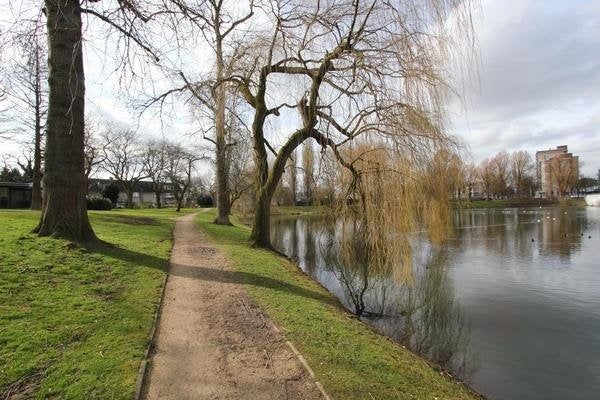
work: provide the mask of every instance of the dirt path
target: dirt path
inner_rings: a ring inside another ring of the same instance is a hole
[[[228,260],[208,242],[195,226],[193,214],[179,219],[175,227],[169,274],[155,340],[155,346],[145,385],[144,399],[186,399],[323,399],[313,381],[281,337],[247,296],[241,284],[229,266]]]

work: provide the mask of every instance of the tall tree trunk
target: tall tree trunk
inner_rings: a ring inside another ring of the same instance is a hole
[[[284,172],[287,161],[295,149],[304,139],[307,134],[305,129],[297,130],[292,137],[281,149],[272,166],[270,174],[267,161],[267,153],[265,147],[262,132],[262,128],[254,131],[255,169],[255,180],[257,184],[254,224],[250,239],[254,247],[258,247],[272,249],[270,238],[270,208],[272,199]]]
[[[252,128],[253,154],[255,166],[254,169],[255,181],[254,183],[256,191],[255,198],[254,223],[250,239],[254,247],[271,248],[270,237],[270,206],[272,193],[268,195],[268,188],[269,170],[267,158],[268,156],[265,146],[263,127],[267,114],[267,110],[264,98],[265,84],[263,83],[259,88],[259,93],[256,97],[255,114]]]
[[[269,193],[268,189],[262,187],[258,192],[256,200],[253,230],[252,229],[251,239],[253,246],[263,248],[272,248],[270,238],[270,209],[273,193]]]
[[[42,102],[40,66],[40,54],[39,47],[36,46],[34,63],[35,63],[35,114],[34,151],[34,161],[32,181],[32,191],[31,210],[42,210],[41,165],[41,160],[42,156],[41,151],[42,127]]]
[[[221,225],[230,225],[230,221],[229,217],[230,213],[230,198],[228,188],[228,174],[226,148],[225,132],[219,133],[220,129],[217,128],[216,149],[217,199],[217,216],[214,222]]]
[[[217,199],[217,216],[214,222],[221,225],[230,225],[230,198],[228,184],[228,176],[229,172],[227,156],[226,131],[225,124],[225,110],[226,96],[225,85],[222,83],[216,87],[215,93],[216,109],[215,107],[216,149]],[[215,30],[216,36],[216,49],[217,81],[221,82],[224,76],[224,65],[222,45],[222,39],[217,21]]]
[[[82,26],[80,4],[78,0],[45,0],[47,20],[49,59],[49,95],[44,183],[45,197],[40,223],[36,230],[40,236],[53,236],[66,238],[75,241],[86,241],[95,239],[95,235],[88,219],[86,204],[86,182],[84,162],[84,75],[82,55]]]

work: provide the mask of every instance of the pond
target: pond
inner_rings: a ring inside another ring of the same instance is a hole
[[[351,311],[365,308],[361,319],[381,332],[437,363],[490,399],[597,399],[600,392],[600,208],[539,208],[460,210],[454,211],[451,237],[442,246],[433,246],[422,232],[412,236],[412,270],[409,279],[399,279],[392,274],[373,273],[367,268],[343,265],[335,246],[342,225],[328,222],[322,217],[286,217],[272,218],[272,239],[275,247],[297,261],[301,268],[328,289]]]

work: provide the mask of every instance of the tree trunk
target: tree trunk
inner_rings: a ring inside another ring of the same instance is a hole
[[[132,207],[133,209],[133,191],[129,190],[127,190],[126,193],[126,207],[131,209]]]
[[[162,208],[161,195],[162,193],[159,191],[155,191],[155,196],[156,206],[159,210],[160,209]]]
[[[31,210],[42,210],[42,187],[41,182],[42,178],[41,173],[41,125],[38,129],[38,121],[36,121],[36,135],[34,141],[34,164],[32,180],[32,191]]]
[[[40,77],[40,60],[39,47],[36,46],[36,52],[34,61],[35,65],[35,121],[34,144],[34,161],[32,181],[32,189],[31,210],[42,210],[41,165],[41,160],[42,156],[41,151],[42,127],[42,98]]]
[[[52,236],[65,238],[75,241],[88,241],[96,238],[88,219],[86,204],[86,183],[84,161],[84,75],[82,53],[82,28],[80,4],[78,0],[45,0],[47,19],[49,60],[49,95],[45,168],[44,180],[45,198],[40,222],[36,230],[40,236]]]
[[[270,238],[270,206],[273,193],[268,193],[268,189],[261,188],[257,194],[254,218],[254,223],[250,239],[254,247],[266,248],[268,249],[272,248]]]
[[[230,225],[230,199],[228,185],[228,177],[229,171],[227,159],[226,129],[225,126],[225,109],[226,95],[225,86],[222,82],[215,90],[215,105],[216,155],[217,205],[217,216],[214,222],[221,225]],[[216,42],[216,47],[217,81],[221,82],[224,76],[224,65],[222,43],[222,38],[220,34],[219,25],[215,26]]]
[[[221,225],[230,225],[230,221],[229,217],[230,213],[230,200],[228,190],[228,174],[225,138],[224,134],[221,138],[217,135],[216,165],[217,183],[217,216],[214,222]]]

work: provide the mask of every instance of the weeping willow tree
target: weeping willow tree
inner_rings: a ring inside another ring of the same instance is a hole
[[[376,175],[365,176],[360,169],[371,169],[368,162],[355,163],[344,156],[344,149],[361,143],[382,145],[402,156],[405,164],[419,159],[437,147],[443,147],[448,140],[443,125],[447,93],[454,87],[448,61],[464,53],[464,43],[472,43],[472,17],[473,3],[469,0],[437,0],[392,2],[372,0],[347,0],[314,2],[271,0],[262,11],[272,30],[249,42],[240,62],[245,68],[231,78],[254,113],[251,133],[254,152],[256,205],[252,239],[255,246],[270,247],[270,204],[288,160],[296,148],[308,140],[315,140],[322,149],[329,149],[340,166],[347,169],[355,176],[363,176],[354,186],[365,189]],[[297,125],[290,131],[270,128],[274,119],[285,115]],[[423,194],[420,185],[409,186],[393,186],[417,198]],[[372,208],[371,202],[387,202],[377,196],[365,194],[363,200],[365,210]],[[386,190],[386,196],[397,195]],[[401,170],[409,166],[397,165]]]
[[[367,289],[366,277],[370,274],[392,275],[398,283],[405,284],[413,279],[411,238],[417,231],[424,231],[434,246],[441,244],[449,234],[450,220],[449,195],[460,180],[458,164],[459,156],[450,137],[440,137],[438,141],[425,141],[413,145],[430,147],[430,157],[424,149],[408,153],[388,148],[382,143],[378,146],[363,144],[343,153],[351,166],[347,173],[341,175],[338,187],[346,188],[339,198],[333,215],[350,228],[341,230],[339,239],[341,261],[347,265],[358,263],[365,268],[364,291]]]

